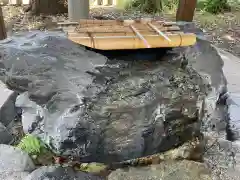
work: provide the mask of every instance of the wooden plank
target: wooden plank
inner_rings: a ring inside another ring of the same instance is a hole
[[[61,22],[57,23],[59,26],[77,26],[80,24],[77,22]]]
[[[177,12],[176,17],[176,21],[181,21],[192,22],[194,15],[195,10],[197,2],[197,0],[179,0],[179,3]]]
[[[94,32],[96,33],[87,32],[77,33],[73,31],[70,29],[66,29],[65,32],[67,32],[68,36],[81,37],[87,37],[92,36],[97,37],[101,37],[108,36],[106,37],[113,36],[136,36],[135,33],[131,32],[113,32],[108,33]],[[154,35],[159,35],[155,33],[157,32],[144,31],[140,31],[143,36]],[[163,33],[166,35],[171,34],[184,34],[184,32],[178,31],[174,32],[167,32]]]
[[[93,32],[104,33],[104,32],[107,33],[120,32],[124,32],[128,33],[133,31],[128,27],[114,26],[113,27],[107,26],[109,27],[104,26],[100,26],[96,27],[96,26],[94,27],[81,28],[77,27],[76,30],[76,32],[82,33],[87,32],[95,33]],[[181,29],[177,26],[168,27],[154,26],[156,27],[161,31],[165,32],[166,31],[178,31]],[[134,26],[140,31],[144,31],[144,32],[148,31],[151,32],[155,32],[155,30],[154,30],[149,27]]]
[[[4,21],[2,10],[2,8],[0,5],[0,40],[2,40],[6,38],[7,37],[6,30],[5,26]]]
[[[176,25],[176,22],[168,22],[160,21],[156,21],[152,19],[148,19],[144,18],[146,19],[130,20],[105,20],[89,19],[80,19],[79,24],[82,25],[109,25],[107,24],[116,25],[122,25],[139,24],[145,24],[150,23],[148,22],[155,23],[165,25],[167,26],[172,25]]]
[[[92,36],[86,37],[72,36],[68,36],[69,40],[70,40],[76,43],[89,47],[97,49],[106,50],[128,49],[139,49],[146,48],[146,46],[144,42],[143,42],[141,38],[139,38],[135,35],[136,36],[120,36],[98,37],[90,37]],[[188,46],[192,45],[196,43],[196,38],[195,34],[190,34],[192,33],[184,34],[186,33],[182,34],[169,34],[168,36],[171,41],[171,42],[167,41],[166,39],[161,36],[157,35],[152,35],[146,36],[144,37],[148,43],[151,47],[152,48],[176,47],[187,46]]]

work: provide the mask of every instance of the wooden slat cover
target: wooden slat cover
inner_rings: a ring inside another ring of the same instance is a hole
[[[180,29],[175,22],[154,21],[150,19],[136,20],[126,20],[122,21],[118,20],[97,20],[81,19],[78,24],[74,31],[69,31],[68,36],[69,39],[77,43],[93,48],[105,50],[124,49],[154,48],[159,47],[171,47],[186,46],[193,45],[196,41],[196,36],[193,34],[186,34],[180,31]]]

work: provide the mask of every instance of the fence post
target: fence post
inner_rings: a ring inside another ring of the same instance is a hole
[[[6,39],[7,35],[6,33],[6,29],[4,24],[4,20],[2,11],[2,7],[0,5],[0,40]]]
[[[72,21],[76,22],[77,20],[77,22],[81,19],[85,19],[89,18],[89,11],[90,5],[89,0],[68,0],[68,12],[69,20]]]
[[[112,4],[110,5],[115,6],[117,5],[117,0],[112,0]]]
[[[176,16],[176,21],[181,21],[192,22],[194,15],[195,10],[197,2],[197,0],[179,0],[178,8]]]

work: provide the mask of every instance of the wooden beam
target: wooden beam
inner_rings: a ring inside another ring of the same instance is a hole
[[[178,8],[176,16],[176,21],[181,21],[192,22],[194,15],[195,10],[197,2],[197,0],[179,0]]]
[[[0,5],[0,40],[6,39],[7,35],[6,32],[6,28],[5,27],[3,15],[2,11],[2,7]]]

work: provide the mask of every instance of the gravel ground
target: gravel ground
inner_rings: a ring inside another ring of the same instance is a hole
[[[208,35],[213,44],[235,55],[240,57],[240,11],[236,11],[234,12],[217,15],[213,15],[206,13],[197,13],[195,17],[195,22],[196,20],[197,25],[205,30],[206,35]]]

